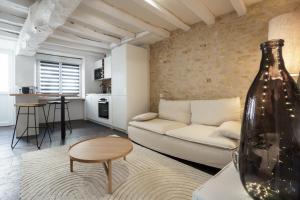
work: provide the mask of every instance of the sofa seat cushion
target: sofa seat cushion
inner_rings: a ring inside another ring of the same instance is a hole
[[[161,134],[165,134],[166,132],[174,129],[181,128],[187,126],[186,124],[179,122],[167,120],[157,118],[152,120],[146,121],[135,121],[129,122],[130,125],[135,127],[151,131],[157,133]]]
[[[214,126],[200,125],[196,125],[195,124],[181,128],[176,129],[167,131],[166,135],[180,139],[196,143],[212,146],[221,148],[226,149],[234,149],[238,146],[238,142],[234,140],[227,138],[216,132],[214,131],[218,128]]]

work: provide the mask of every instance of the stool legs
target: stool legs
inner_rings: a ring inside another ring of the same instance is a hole
[[[20,106],[18,109],[17,118],[16,116],[16,121],[15,125],[12,139],[11,146],[12,149],[15,147],[18,142],[17,140],[17,142],[14,146],[13,144],[14,140],[17,126],[19,116],[20,112]]]
[[[53,119],[52,121],[51,128],[52,126],[51,130],[52,132],[54,131],[55,123],[56,110],[59,109],[61,109],[57,107],[57,103],[52,103],[54,104],[49,104],[48,115],[47,114],[47,119],[49,119],[50,113],[52,105],[54,105]],[[68,120],[67,127],[70,131],[71,134],[72,132],[72,128],[70,114],[68,104],[67,102],[65,105],[65,108],[67,111]],[[49,123],[49,120],[48,121]]]
[[[48,125],[47,119],[45,111],[44,106],[42,107],[43,113],[43,115],[45,120],[46,128],[45,128],[43,136],[41,142],[39,146],[39,149],[41,147],[43,142],[46,135],[47,134],[48,134],[50,142],[52,142],[51,136],[50,133],[50,129]]]
[[[46,127],[48,134],[50,142],[52,142],[52,141],[49,128],[48,121],[46,117],[46,115],[44,107],[42,107],[43,111],[44,119],[45,119]]]
[[[22,106],[20,106],[19,105],[16,119],[16,123],[14,129],[11,145],[11,148],[14,149],[15,147],[25,134],[26,132],[26,139],[28,144],[29,138],[29,128],[30,128],[34,129],[35,133],[36,145],[39,150],[41,146],[43,141],[46,134],[47,132],[50,140],[50,142],[52,142],[50,132],[48,123],[44,107],[43,105],[42,107],[46,125],[42,139],[41,143],[39,145],[38,138],[38,133],[37,129],[41,127],[37,126],[36,116],[37,112],[36,111],[36,107],[33,107],[33,113],[30,113],[30,107],[25,106],[22,107],[26,108],[27,107],[27,113],[20,113]],[[19,115],[21,114],[27,114],[27,126],[26,128],[17,140],[15,144],[14,143],[14,139],[16,135],[16,131],[19,119]],[[29,115],[33,115],[32,114],[34,115],[34,127],[30,127],[29,124]]]

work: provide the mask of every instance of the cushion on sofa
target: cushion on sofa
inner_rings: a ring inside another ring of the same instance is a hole
[[[194,124],[199,124],[216,126],[220,126],[223,122],[228,121],[239,121],[240,119],[240,98],[236,97],[238,98],[223,99],[213,100],[197,100],[191,101],[191,114],[192,112],[191,122]]]
[[[187,126],[186,124],[174,121],[166,120],[157,118],[152,120],[146,121],[135,121],[129,122],[130,125],[135,127],[151,131],[161,134],[165,134],[166,132],[167,131],[175,129],[185,127],[183,126]]]
[[[241,131],[241,123],[236,121],[228,121],[223,123],[214,131],[217,132],[225,137],[233,139],[238,140],[240,139]]]
[[[234,149],[238,146],[238,142],[234,140],[224,137],[218,133],[215,132],[215,131],[217,127],[204,125],[197,125],[193,124],[185,127],[172,130],[166,132],[166,135],[184,140],[196,143],[212,146],[220,148],[229,149]]]
[[[191,116],[190,105],[190,101],[172,100],[167,100],[161,99],[159,103],[159,118],[163,119],[176,121],[181,122],[186,124],[190,124]]]
[[[154,119],[159,115],[157,113],[149,112],[148,113],[144,113],[136,116],[131,119],[134,121],[146,121]]]

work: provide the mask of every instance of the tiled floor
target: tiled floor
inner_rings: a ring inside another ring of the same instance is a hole
[[[20,141],[14,150],[11,150],[10,146],[13,129],[13,127],[0,127],[0,200],[14,200],[19,199],[19,189],[21,165],[21,154],[24,153],[37,150],[34,137],[30,138],[29,143],[26,142],[26,139]],[[122,137],[127,137],[127,135],[123,133],[91,122],[85,121],[72,121],[73,130],[72,134],[67,134],[66,140],[65,144],[73,143],[81,139],[86,137],[105,136],[109,135],[114,134],[118,135]],[[56,128],[52,135],[52,143],[49,143],[48,137],[43,144],[41,149],[43,149],[62,145],[60,138],[60,129],[58,124]],[[187,164],[212,174],[216,173],[219,170],[201,165],[180,160],[181,161]]]

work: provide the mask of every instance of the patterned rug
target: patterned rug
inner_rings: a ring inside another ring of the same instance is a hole
[[[112,174],[113,180],[112,179],[113,195],[107,194],[107,178],[102,164],[90,164],[74,162],[74,171],[72,174],[69,170],[68,146],[53,148],[24,154],[22,162],[21,192],[20,196],[22,200],[59,200],[97,200],[101,199],[110,200],[114,200],[118,199],[123,200],[177,200],[191,199],[194,190],[209,179],[211,175],[205,173],[167,157],[142,147],[138,145],[134,145],[134,150],[127,156],[127,160],[120,159],[112,162],[113,170]]]

